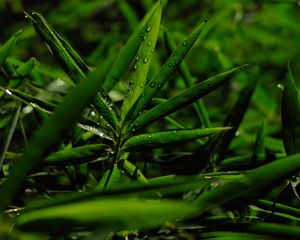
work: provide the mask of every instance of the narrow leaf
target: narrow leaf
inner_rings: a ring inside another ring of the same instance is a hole
[[[125,122],[128,123],[135,119],[136,117],[152,99],[154,97],[155,97],[160,90],[165,84],[170,77],[176,70],[187,54],[198,38],[203,29],[205,21],[190,34],[173,52],[169,57],[164,64],[157,73],[152,79],[148,81],[143,92],[139,97],[131,109],[132,109],[128,114]]]
[[[135,62],[133,71],[129,85],[128,92],[124,100],[123,105],[121,111],[121,118],[124,119],[126,115],[134,103],[143,91],[147,81],[147,76],[152,58],[153,52],[155,48],[158,36],[160,25],[162,7],[161,5],[161,1],[159,1],[159,4],[156,9],[155,12],[149,21],[145,32],[141,33],[142,42],[139,49]]]
[[[29,75],[30,73],[33,69],[37,63],[36,59],[32,57],[33,58],[31,58],[27,61],[21,65],[16,69],[14,74],[13,75],[14,78],[23,78]]]
[[[26,181],[26,177],[30,173],[32,169],[38,165],[55,146],[57,146],[63,137],[75,124],[80,117],[82,111],[87,105],[96,95],[100,88],[99,83],[99,79],[103,78],[106,73],[102,67],[88,75],[87,79],[84,79],[68,93],[63,102],[55,111],[53,116],[40,127],[29,143],[22,156],[21,156],[13,167],[7,179],[0,188],[0,193],[1,197],[0,202],[0,210],[2,211],[15,197]]]
[[[0,47],[0,68],[1,68],[7,58],[11,53],[16,43],[17,39],[17,36],[22,32],[19,32],[15,34]]]
[[[282,99],[281,111],[282,125],[283,137],[284,147],[287,155],[291,155],[300,151],[300,107],[298,93],[291,71],[288,65],[288,75],[285,81]]]
[[[107,152],[106,151],[109,147],[105,144],[90,144],[92,145],[87,145],[79,147],[61,150],[51,154],[45,158],[44,163],[44,164],[49,165],[72,165],[86,163],[96,159],[101,156],[105,156]]]
[[[141,44],[143,40],[143,38],[141,38],[141,34],[143,34],[146,30],[148,26],[149,19],[153,16],[157,7],[160,2],[157,2],[147,13],[142,20],[128,40],[124,47],[121,50],[110,70],[104,82],[103,86],[104,92],[108,92],[112,89],[115,84],[121,77],[128,68],[133,59],[136,55]]]
[[[213,134],[220,133],[221,131],[225,131],[231,129],[226,127],[220,128],[213,128],[201,129],[203,128],[196,129],[182,130],[180,129],[163,131],[159,132],[145,134],[141,134],[130,138],[126,141],[122,147],[122,149],[126,151],[138,148],[149,148],[162,147],[167,144],[178,142],[182,142],[190,140],[194,140],[200,138],[212,135]]]
[[[125,133],[130,133],[155,121],[160,118],[172,113],[188,105],[189,104],[194,102],[217,88],[223,83],[228,80],[230,76],[234,74],[237,71],[243,69],[246,65],[234,68],[228,71],[212,77],[189,88],[185,90],[164,102],[154,107],[145,113],[139,116],[125,131]]]

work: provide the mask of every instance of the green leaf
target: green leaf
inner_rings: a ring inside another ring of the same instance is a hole
[[[213,128],[201,129],[203,128],[185,130],[177,129],[145,134],[141,134],[130,138],[123,144],[122,149],[125,151],[129,151],[133,149],[140,148],[148,148],[163,147],[167,144],[178,142],[188,141],[189,140],[193,140],[204,137],[219,133],[223,131],[229,130],[230,128],[223,127],[221,128]]]
[[[95,226],[109,226],[114,225],[116,229],[120,228],[133,230],[134,229],[143,229],[156,227],[162,224],[166,221],[174,220],[178,218],[184,218],[192,216],[197,212],[197,207],[192,204],[181,201],[171,200],[152,200],[130,199],[124,199],[110,198],[108,199],[95,199],[66,204],[24,212],[19,215],[16,220],[16,226],[23,230],[29,231],[31,230],[51,233],[56,234],[67,233],[76,227]]]
[[[32,12],[32,14],[26,16],[29,16],[36,31],[49,48],[56,59],[63,69],[76,84],[80,79],[85,77],[89,70],[87,66],[83,60],[69,44],[60,36],[55,31],[40,14],[36,12]],[[99,92],[96,97],[94,105],[107,122],[116,130],[118,124],[118,120],[114,111],[115,108],[113,104],[108,95],[99,88]],[[103,84],[103,79],[99,79],[100,86],[102,82]],[[107,71],[111,64],[105,66],[108,68],[104,71]]]
[[[17,40],[17,36],[22,32],[20,30],[19,32],[15,34],[6,42],[0,47],[0,68],[1,68],[7,58],[11,53],[15,45]]]
[[[237,71],[243,69],[246,65],[234,68],[230,70],[212,77],[189,88],[185,90],[164,102],[154,107],[148,111],[141,115],[125,130],[125,135],[147,125],[155,121],[160,118],[172,113],[182,108],[204,96],[217,88],[223,83],[229,79],[229,77]]]
[[[170,77],[176,70],[187,54],[198,38],[203,29],[205,21],[201,25],[196,28],[173,52],[169,57],[164,64],[153,78],[147,82],[143,92],[136,101],[131,109],[128,113],[125,121],[127,124],[136,118],[139,114],[150,101],[154,98]]]
[[[287,155],[291,155],[300,151],[300,107],[298,93],[291,71],[288,65],[288,75],[286,79],[284,84],[284,88],[282,98],[281,112],[283,137],[284,147]]]
[[[29,75],[33,69],[36,65],[37,63],[36,59],[32,57],[33,58],[31,58],[27,61],[18,67],[15,71],[13,75],[14,78],[23,78]]]
[[[160,1],[158,1],[147,13],[142,20],[128,40],[123,48],[122,48],[110,70],[104,82],[103,86],[104,92],[108,92],[112,89],[115,84],[121,77],[128,68],[132,60],[138,51],[138,50],[140,46],[143,41],[143,38],[141,38],[141,34],[145,33],[146,30],[148,26],[148,23],[152,17],[156,10],[156,9],[160,3]]]
[[[115,164],[111,170],[107,170],[104,174],[103,176],[95,188],[95,191],[100,192],[110,190],[119,179],[121,175],[121,171],[119,169]]]
[[[99,79],[102,79],[106,75],[105,68],[101,66],[95,71],[88,75],[87,79],[82,79],[77,86],[70,90],[62,103],[55,111],[53,115],[37,131],[29,143],[22,156],[21,156],[13,167],[7,179],[0,188],[0,195],[2,196],[0,200],[0,210],[2,211],[15,197],[26,181],[26,177],[31,171],[35,167],[41,162],[52,149],[56,147],[64,136],[75,124],[79,119],[83,110],[91,100],[94,99],[100,88],[99,83]]]
[[[69,148],[55,152],[46,157],[44,161],[44,164],[49,165],[72,165],[86,163],[94,160],[101,156],[105,156],[107,153],[108,146],[105,144],[89,144],[91,145],[87,145],[79,147],[73,148]]]
[[[136,58],[135,61],[133,72],[130,79],[129,88],[124,100],[121,111],[121,118],[124,119],[134,103],[142,93],[146,84],[147,80],[147,76],[151,62],[153,54],[156,44],[158,36],[160,25],[162,7],[161,1],[159,1],[159,4],[156,9],[152,17],[149,19],[148,26],[145,31],[141,33],[142,42]]]
[[[196,201],[200,206],[204,206],[201,211],[202,213],[210,211],[221,206],[231,205],[234,208],[238,206],[240,208],[244,204],[255,201],[258,198],[266,194],[277,185],[294,174],[300,171],[300,154],[295,154],[272,162],[252,170],[245,174],[236,178],[232,181],[227,181],[220,186],[201,195]],[[234,205],[235,202],[239,204]]]
[[[211,127],[211,125],[208,113],[205,107],[204,102],[200,99],[193,104],[196,112],[203,125],[207,128]],[[193,84],[192,76],[190,72],[189,68],[186,62],[183,60],[178,69],[180,74],[183,79],[186,86],[187,87],[191,87]],[[164,29],[164,38],[165,42],[168,52],[169,56],[175,49],[175,44],[168,33],[166,29]]]

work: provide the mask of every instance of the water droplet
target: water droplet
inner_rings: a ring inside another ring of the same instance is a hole
[[[173,132],[175,135],[177,133],[175,129]]]
[[[151,49],[151,53],[154,53],[154,49]]]
[[[174,52],[173,55],[176,56],[177,56],[177,52]]]
[[[152,26],[148,26],[146,29],[146,32],[150,32],[152,28]]]
[[[162,144],[165,144],[165,141],[162,141]]]
[[[148,138],[152,138],[152,135],[150,134],[149,133]]]
[[[208,22],[208,18],[207,18],[204,20],[206,24]]]
[[[284,89],[284,86],[282,84],[278,83],[277,85],[277,89],[278,88],[282,90]]]
[[[103,137],[104,135],[105,134],[101,132],[100,135],[100,137]]]
[[[108,127],[110,127],[110,125],[108,124],[105,125]]]
[[[140,56],[137,56],[135,60],[138,61],[140,58]]]
[[[147,63],[148,62],[148,58],[146,56],[143,60],[143,63]]]
[[[5,89],[5,93],[9,95],[12,95],[12,92],[10,91],[11,90]]]
[[[145,95],[145,93],[142,93],[141,96],[144,97]],[[144,85],[143,84],[143,86],[144,86]]]
[[[161,84],[158,84],[158,88],[161,88]]]
[[[239,136],[240,134],[240,132],[238,131],[236,131],[235,136]]]
[[[170,67],[172,67],[172,64],[170,63],[167,65]]]
[[[150,41],[147,43],[148,48],[149,47],[151,47],[151,45],[152,45]]]
[[[151,88],[155,87],[155,82],[153,81],[151,81],[150,86]]]
[[[186,46],[187,45],[187,41],[183,41],[182,44],[182,46]]]
[[[145,34],[142,33],[140,36],[143,42],[144,39],[145,41],[145,36],[146,38]]]
[[[135,128],[133,128],[132,130],[134,133],[135,129]]]
[[[137,65],[134,65],[133,69],[136,70],[137,70]]]
[[[210,80],[208,83],[208,86],[211,86],[212,84]]]

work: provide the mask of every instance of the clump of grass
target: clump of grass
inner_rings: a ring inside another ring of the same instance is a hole
[[[283,93],[282,110],[283,143],[288,156],[266,154],[265,144],[265,121],[259,128],[252,152],[247,155],[226,157],[231,143],[234,139],[250,103],[257,81],[249,80],[245,83],[234,105],[222,124],[215,127],[202,98],[214,92],[223,85],[233,80],[238,72],[245,70],[247,63],[214,75],[195,84],[188,64],[184,60],[193,48],[206,25],[207,20],[203,20],[177,47],[165,27],[160,28],[164,2],[158,1],[150,9],[137,26],[115,59],[105,59],[95,66],[89,66],[76,50],[37,12],[26,13],[37,35],[49,48],[50,52],[66,75],[64,85],[67,90],[57,96],[54,92],[48,91],[43,79],[54,75],[43,69],[43,62],[37,64],[35,57],[23,62],[9,57],[13,51],[20,33],[16,33],[0,47],[1,87],[1,108],[10,116],[0,121],[7,129],[1,155],[0,220],[4,227],[0,232],[4,238],[21,239],[40,239],[59,238],[71,236],[76,239],[92,239],[100,237],[114,238],[135,235],[137,239],[143,238],[146,232],[158,237],[166,231],[181,231],[196,238],[226,238],[230,235],[238,238],[277,239],[290,237],[297,238],[300,233],[300,227],[275,223],[267,218],[273,214],[289,222],[299,222],[299,209],[282,204],[277,205],[275,200],[264,200],[267,192],[278,190],[278,185],[300,171],[300,161],[297,144],[299,140],[297,115],[299,100],[290,69]],[[173,75],[181,75],[186,88],[164,100],[158,97]],[[173,114],[192,105],[198,127],[191,127],[181,123],[180,115]],[[163,169],[155,165],[160,161],[164,163],[186,161],[185,165],[187,176],[182,176],[173,166],[167,170],[173,174],[164,174]],[[157,42],[164,43],[167,49],[168,56],[157,70],[153,68]],[[8,151],[18,126],[22,135],[24,148],[13,152]],[[113,101],[110,94],[120,82],[125,82],[121,102]],[[32,123],[28,118],[33,115],[40,124],[28,141],[27,135]],[[119,8],[129,12],[130,21],[136,23],[133,13],[126,1],[122,1]],[[174,151],[175,159],[162,160],[161,149]],[[189,150],[187,156],[174,148],[175,143],[180,150],[180,143]],[[166,128],[154,128],[153,124],[159,124],[165,120],[169,121]],[[190,229],[188,223],[191,219],[195,221],[194,229]],[[160,39],[160,31],[164,32],[164,37]]]

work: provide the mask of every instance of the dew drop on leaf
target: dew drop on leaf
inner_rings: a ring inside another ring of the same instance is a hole
[[[146,32],[150,32],[152,28],[153,27],[149,26],[146,28]]]

